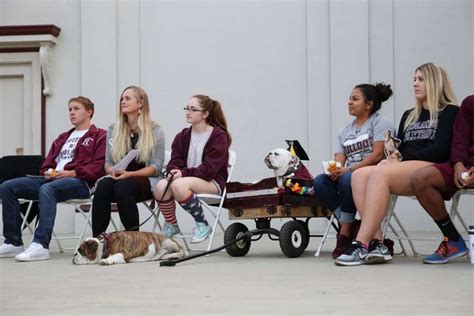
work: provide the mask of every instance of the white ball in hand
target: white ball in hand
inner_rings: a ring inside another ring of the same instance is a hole
[[[53,178],[56,177],[57,173],[55,169],[51,168],[49,168],[46,172],[46,173],[48,176]]]
[[[461,177],[463,181],[467,182],[470,178],[470,176],[468,172],[463,172],[462,174],[461,172]]]

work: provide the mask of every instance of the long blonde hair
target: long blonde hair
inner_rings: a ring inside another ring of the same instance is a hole
[[[427,63],[418,67],[414,72],[420,71],[422,74],[424,79],[427,98],[427,104],[430,115],[430,126],[432,126],[437,120],[439,112],[443,110],[448,104],[458,105],[458,101],[448,77],[447,73],[444,68],[439,65],[431,63]],[[412,123],[418,120],[422,110],[423,105],[421,100],[416,99],[416,105],[413,111],[408,116],[405,122],[404,130]]]
[[[135,86],[128,86],[122,92],[120,100],[121,100],[124,92],[129,89],[133,91],[138,103],[142,105],[137,121],[137,128],[136,133],[138,133],[139,137],[137,148],[141,150],[137,158],[137,162],[146,163],[150,161],[153,154],[155,141],[152,129],[158,125],[150,119],[149,99],[146,93],[142,88]],[[118,162],[132,149],[130,140],[131,134],[131,130],[128,124],[128,119],[126,115],[122,113],[119,100],[119,109],[118,118],[113,131],[113,145],[111,149],[111,154],[113,162]]]

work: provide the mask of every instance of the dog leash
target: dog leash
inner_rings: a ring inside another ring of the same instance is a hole
[[[151,205],[153,205],[155,201],[158,203],[164,202],[163,201],[164,197],[166,194],[169,188],[174,176],[174,173],[171,173],[171,175],[166,186],[161,198],[159,201],[155,199],[156,200],[153,200]],[[127,230],[131,231],[141,227],[143,225],[152,217],[158,215],[153,211],[151,209],[150,213],[151,212],[150,216],[144,221],[137,226],[135,226]],[[168,173],[166,171],[164,174],[165,178],[166,177]]]
[[[234,240],[217,248],[204,252],[190,256],[180,259],[171,259],[164,261],[160,262],[160,267],[165,266],[174,266],[179,263],[190,260],[220,251],[244,239],[248,242],[253,236],[262,234],[267,233],[267,229],[253,229],[255,230],[246,231],[240,236]]]
[[[251,231],[246,231],[244,234],[237,238],[233,241],[223,245],[223,246],[204,252],[190,256],[181,259],[173,260],[173,259],[160,262],[160,267],[165,266],[174,266],[179,263],[189,260],[190,260],[203,256],[217,252],[234,244],[244,239],[248,242],[251,238],[251,237],[258,233],[259,233],[260,229],[256,229]]]

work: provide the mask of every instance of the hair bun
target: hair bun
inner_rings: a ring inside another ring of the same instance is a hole
[[[382,82],[383,83],[376,83],[375,88],[380,97],[381,101],[383,102],[387,100],[392,96],[393,92],[391,88],[391,85],[387,85]]]

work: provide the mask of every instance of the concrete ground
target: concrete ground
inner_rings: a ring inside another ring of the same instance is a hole
[[[420,257],[396,256],[392,263],[374,266],[344,267],[335,266],[330,256],[335,241],[329,239],[320,258],[314,258],[314,252],[320,239],[313,237],[308,248],[302,257],[290,259],[281,254],[279,243],[264,237],[260,241],[254,242],[248,255],[240,258],[233,258],[222,252],[181,263],[173,267],[160,267],[157,262],[138,263],[110,266],[74,266],[71,261],[72,252],[59,253],[55,245],[52,246],[50,260],[40,262],[20,263],[10,258],[0,260],[0,315],[182,315],[343,315],[474,315],[474,269],[466,257],[445,265],[423,265]],[[420,244],[423,251],[433,251],[438,243],[433,241]]]

